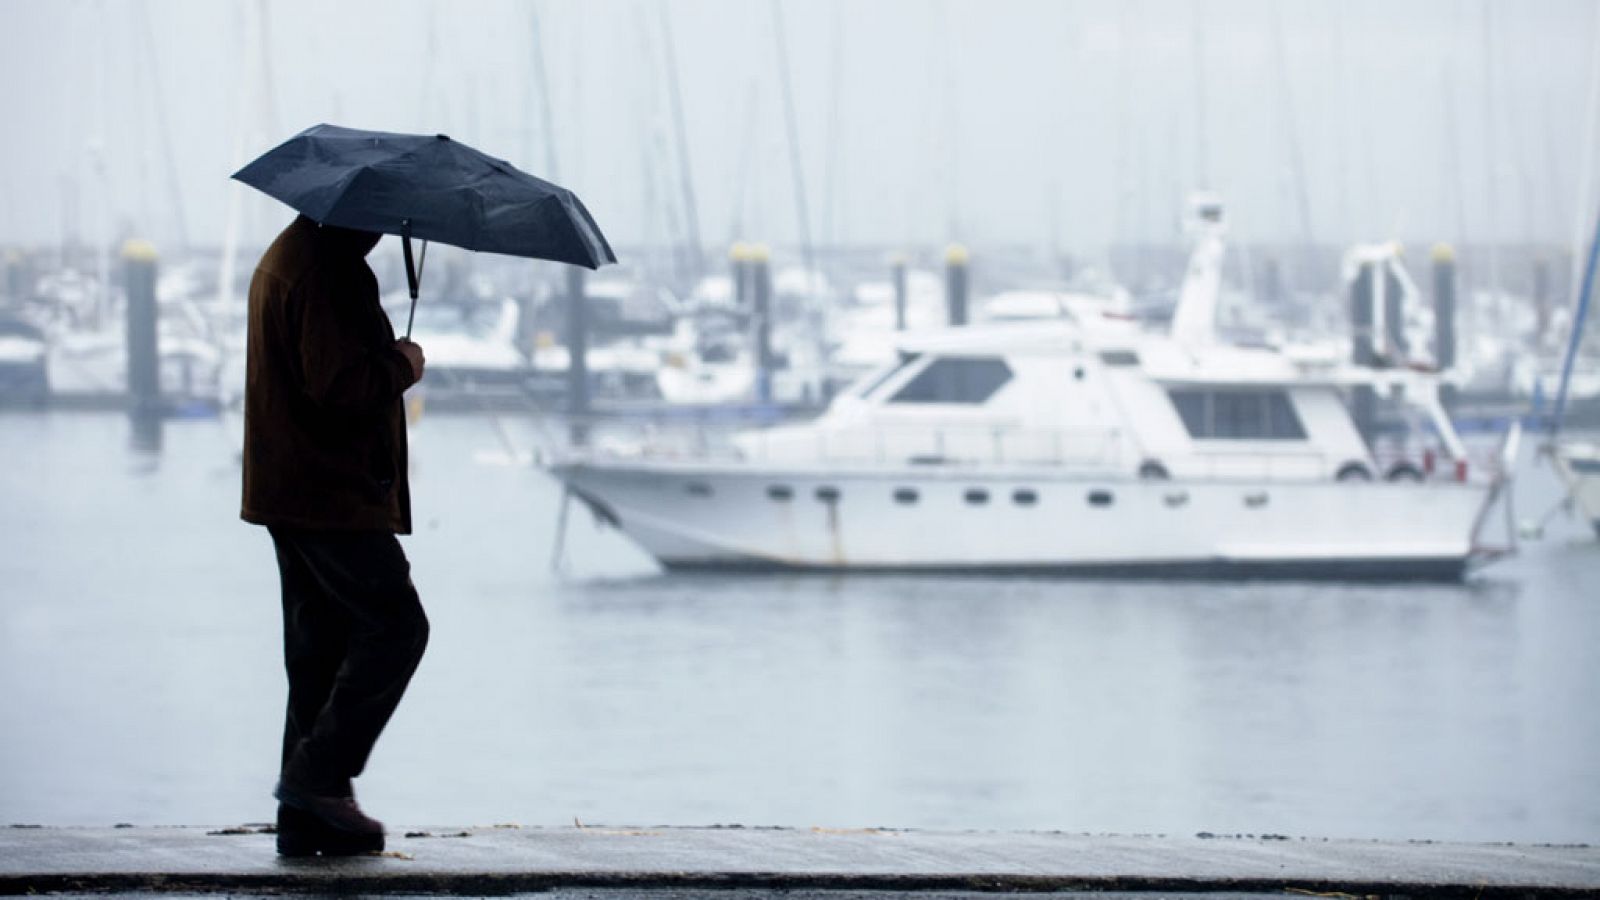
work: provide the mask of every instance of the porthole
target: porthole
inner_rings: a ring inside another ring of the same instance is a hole
[[[986,489],[978,488],[972,488],[965,491],[964,497],[966,502],[971,505],[984,505],[988,503],[989,499],[989,493]]]
[[[712,488],[709,484],[702,482],[688,482],[685,486],[685,490],[689,495],[697,497],[710,497],[713,492]]]
[[[1019,506],[1033,506],[1037,504],[1038,500],[1038,495],[1035,490],[1028,488],[1019,488],[1014,491],[1012,495],[1013,502]]]
[[[775,501],[784,502],[791,500],[793,496],[793,492],[792,488],[786,485],[772,485],[767,488],[767,494],[769,498]]]
[[[910,505],[917,503],[919,499],[919,494],[917,489],[906,487],[894,489],[893,498],[897,504]]]
[[[816,488],[813,494],[817,500],[826,503],[832,503],[837,502],[840,498],[840,491],[837,487],[824,485]]]
[[[1087,496],[1087,501],[1091,506],[1103,508],[1111,506],[1114,501],[1114,496],[1111,491],[1102,489],[1097,489],[1089,492]]]
[[[1372,480],[1372,472],[1363,462],[1351,461],[1340,466],[1335,475],[1336,481],[1355,481],[1359,482]]]

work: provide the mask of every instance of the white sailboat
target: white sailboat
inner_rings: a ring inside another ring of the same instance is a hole
[[[721,451],[612,444],[551,459],[548,469],[602,520],[613,523],[668,568],[691,568],[1221,574],[1454,579],[1485,554],[1477,539],[1486,513],[1508,475],[1501,464],[1472,465],[1437,397],[1438,374],[1404,368],[1379,369],[1215,341],[1206,310],[1214,309],[1221,236],[1202,229],[1171,335],[1092,327],[1070,320],[1003,323],[903,336],[895,362],[856,383],[812,423],[740,433]],[[1411,446],[1409,453],[1376,449],[1363,439],[1341,396],[1359,386],[1412,410],[1433,434],[1431,447]]]

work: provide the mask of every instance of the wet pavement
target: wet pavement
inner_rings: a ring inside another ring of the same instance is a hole
[[[994,891],[1187,893],[1307,891],[1427,897],[1563,896],[1600,893],[1600,848],[1590,846],[1369,842],[1261,836],[1192,837],[924,831],[724,828],[480,828],[395,832],[386,855],[347,859],[279,860],[269,831],[258,828],[14,828],[0,829],[0,892],[300,893],[480,895],[556,890],[573,897],[621,896],[611,891],[663,891],[690,899],[714,890],[721,897],[810,891],[829,897],[887,892],[942,896]]]

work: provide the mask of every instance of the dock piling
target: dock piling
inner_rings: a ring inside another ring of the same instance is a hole
[[[891,276],[894,294],[895,326],[895,331],[904,331],[906,327],[907,287],[907,264],[904,256],[897,254],[891,258]]]
[[[162,405],[157,324],[158,316],[156,289],[158,254],[153,244],[145,240],[130,239],[124,243],[121,253],[126,301],[125,308],[126,378],[128,407],[133,426],[134,443],[138,449],[154,452],[160,448]]]
[[[962,327],[968,323],[968,310],[970,279],[969,274],[969,254],[967,249],[959,244],[952,244],[946,250],[945,256],[946,268],[946,293],[948,324],[952,327]]]
[[[746,264],[751,285],[752,327],[756,368],[756,402],[765,405],[772,402],[772,371],[774,362],[771,345],[772,299],[772,281],[769,250],[763,245],[757,245],[749,249]]]
[[[1454,368],[1457,358],[1456,316],[1457,310],[1457,276],[1454,250],[1450,245],[1441,243],[1432,248],[1434,304],[1435,345],[1434,352],[1436,366],[1440,372],[1447,372]],[[1454,412],[1457,398],[1457,387],[1452,384],[1441,384],[1440,389],[1440,400],[1447,412]]]
[[[586,442],[587,430],[584,420],[590,411],[590,396],[587,363],[588,309],[585,297],[585,271],[578,266],[568,266],[566,270],[566,330],[565,341],[568,351],[567,388],[567,411],[572,420],[571,436],[574,444],[580,445]]]
[[[1351,284],[1352,363],[1357,366],[1376,367],[1378,360],[1375,346],[1374,295],[1376,287],[1376,263],[1364,260]],[[1352,397],[1352,416],[1359,431],[1369,443],[1373,437],[1376,411],[1376,395],[1372,388],[1365,385],[1354,387]]]

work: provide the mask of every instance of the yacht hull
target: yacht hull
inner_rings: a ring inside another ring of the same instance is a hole
[[[581,461],[556,464],[550,470],[573,494],[623,531],[669,569],[781,570],[1073,574],[1090,576],[1189,577],[1198,576],[1457,580],[1474,554],[1473,531],[1492,489],[1485,484],[1421,483],[1154,481],[1026,469],[981,472],[915,467],[822,470],[690,462]]]

